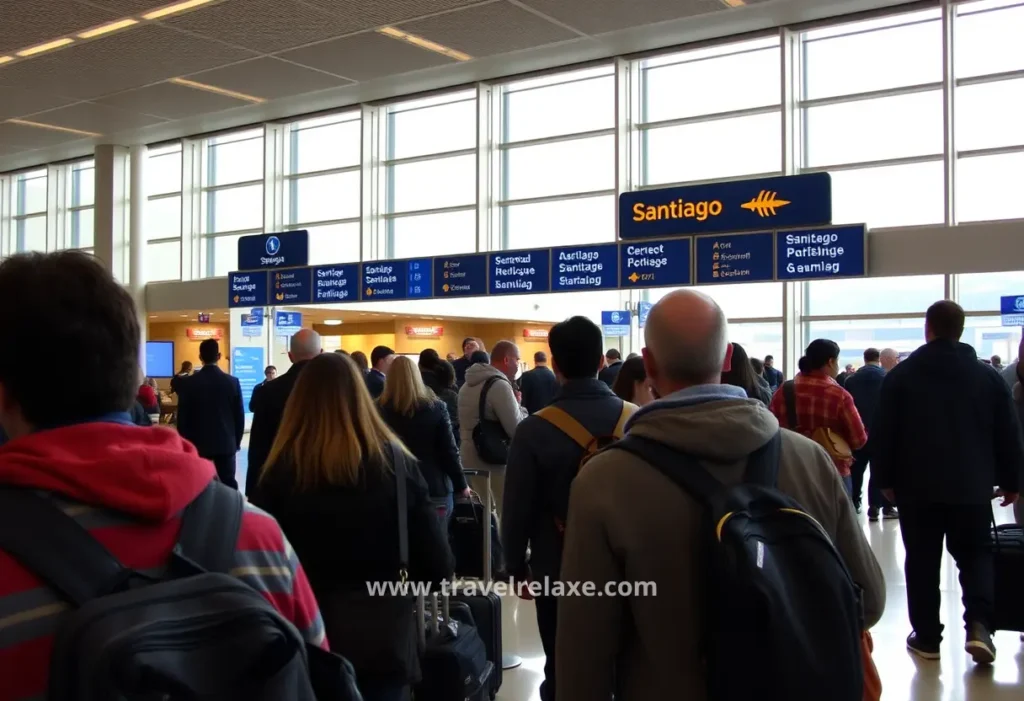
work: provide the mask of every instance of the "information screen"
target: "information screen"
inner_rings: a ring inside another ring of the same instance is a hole
[[[174,377],[174,343],[170,341],[148,341],[146,345],[146,373],[148,377],[164,379]]]

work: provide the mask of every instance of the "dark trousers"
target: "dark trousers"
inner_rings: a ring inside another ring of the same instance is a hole
[[[546,658],[544,669],[545,679],[540,688],[540,695],[541,701],[555,701],[555,661],[557,618],[557,597],[537,597],[535,601],[539,633]]]
[[[870,459],[870,453],[866,448],[854,452],[854,462],[851,469],[852,485],[852,495],[855,505],[860,507],[862,502],[863,483]],[[879,509],[892,506],[884,496],[876,483],[873,471],[869,477],[868,490],[868,508]]]
[[[400,682],[379,682],[374,680],[372,681],[360,681],[358,685],[364,701],[407,701],[409,698],[409,686]]]
[[[224,484],[234,489],[239,488],[235,478],[236,470],[236,452],[229,455],[208,456],[207,458],[213,462],[217,473],[218,479]]]
[[[939,614],[941,602],[940,571],[944,537],[949,552],[956,562],[963,594],[965,625],[976,621],[989,628],[994,608],[994,582],[993,559],[989,548],[990,538],[991,506],[987,505],[953,505],[904,503],[898,500],[900,509],[900,526],[906,553],[905,569],[909,617],[913,629],[924,642],[941,642],[943,629]]]

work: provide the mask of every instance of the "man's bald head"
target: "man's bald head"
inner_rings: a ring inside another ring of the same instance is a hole
[[[706,295],[693,290],[677,290],[663,297],[650,311],[645,329],[644,361],[648,376],[661,396],[695,385],[719,383],[727,352],[727,323],[725,315],[715,301]]]
[[[302,329],[291,337],[290,344],[289,357],[293,363],[310,360],[319,355],[322,351],[322,343],[320,334],[311,329]]]
[[[899,355],[897,351],[891,348],[885,348],[880,353],[880,364],[885,370],[889,370],[896,366],[899,362]]]
[[[502,371],[510,380],[514,380],[519,367],[520,352],[516,344],[509,341],[499,341],[492,350],[491,355],[491,365]]]

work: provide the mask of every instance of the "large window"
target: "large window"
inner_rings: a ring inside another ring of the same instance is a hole
[[[264,215],[264,132],[262,128],[205,139],[203,143],[203,179],[201,197],[201,225],[200,270],[203,277],[223,276],[237,267],[237,241],[243,235],[263,232]]]
[[[12,226],[13,246],[14,252],[27,252],[32,251],[45,252],[47,248],[47,188],[48,184],[47,169],[43,168],[35,171],[17,174],[13,179],[11,210],[13,214]]]
[[[145,178],[148,198],[144,221],[146,243],[145,260],[145,281],[177,280],[181,278],[182,214],[182,144],[173,144],[149,150]]]
[[[64,248],[82,249],[92,252],[95,243],[94,230],[95,176],[94,161],[90,160],[72,164],[65,171],[68,177],[66,219],[66,238]]]

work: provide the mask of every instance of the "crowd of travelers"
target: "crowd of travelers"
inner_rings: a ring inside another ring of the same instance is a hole
[[[0,308],[0,322],[48,344],[0,343],[0,621],[0,700],[41,698],[63,688],[69,656],[112,664],[71,645],[98,639],[86,635],[104,598],[136,601],[149,587],[183,587],[216,561],[223,578],[258,594],[263,620],[287,621],[264,653],[288,640],[346,664],[366,701],[408,699],[420,668],[404,659],[409,611],[367,599],[367,582],[414,581],[438,585],[458,575],[448,527],[456,504],[489,487],[495,503],[506,576],[518,581],[654,582],[655,597],[532,597],[545,656],[542,701],[675,698],[819,697],[810,688],[832,679],[828,698],[859,701],[871,681],[870,631],[885,610],[886,582],[859,521],[866,475],[868,520],[898,519],[905,547],[910,652],[937,660],[942,638],[938,581],[943,539],[961,572],[967,652],[981,665],[995,661],[993,567],[989,538],[993,493],[1015,505],[1024,464],[1024,371],[981,361],[961,338],[965,313],[952,301],[938,301],[926,312],[925,344],[902,361],[893,349],[865,349],[861,368],[840,365],[841,348],[829,339],[812,340],[788,382],[771,357],[753,358],[730,338],[725,314],[711,298],[694,290],[675,290],[653,306],[645,326],[642,356],[605,349],[601,328],[581,315],[556,324],[527,372],[516,343],[466,338],[459,357],[424,349],[416,361],[380,345],[369,353],[324,353],[318,332],[305,328],[290,338],[286,373],[271,366],[252,394],[247,477],[239,492],[234,473],[246,426],[240,382],[222,369],[218,341],[201,343],[199,371],[185,366],[170,387],[178,397],[177,429],[143,427],[157,402],[154,383],[139,381],[140,327],[132,298],[98,262],[80,252],[16,255],[0,263],[0,297],[24,301]],[[109,567],[103,587],[70,586],[28,542],[46,550],[72,531],[90,534],[92,546],[61,555],[83,578]],[[127,689],[159,685],[162,659],[138,652],[130,664],[102,669]],[[175,648],[177,674],[225,675],[256,661],[235,659],[217,669]],[[208,507],[213,496],[238,511],[233,530]],[[47,523],[42,513],[62,526],[45,537],[20,526]],[[248,630],[231,644],[258,650],[264,639]],[[204,538],[222,558],[190,557]],[[69,347],[78,361],[60,376],[53,374]],[[246,682],[274,676],[267,656]],[[279,694],[249,698],[309,698],[275,686]],[[209,594],[205,607],[241,605]],[[741,655],[745,674],[728,673]],[[51,401],[71,389],[75,402]],[[828,660],[813,657],[825,645]]]

